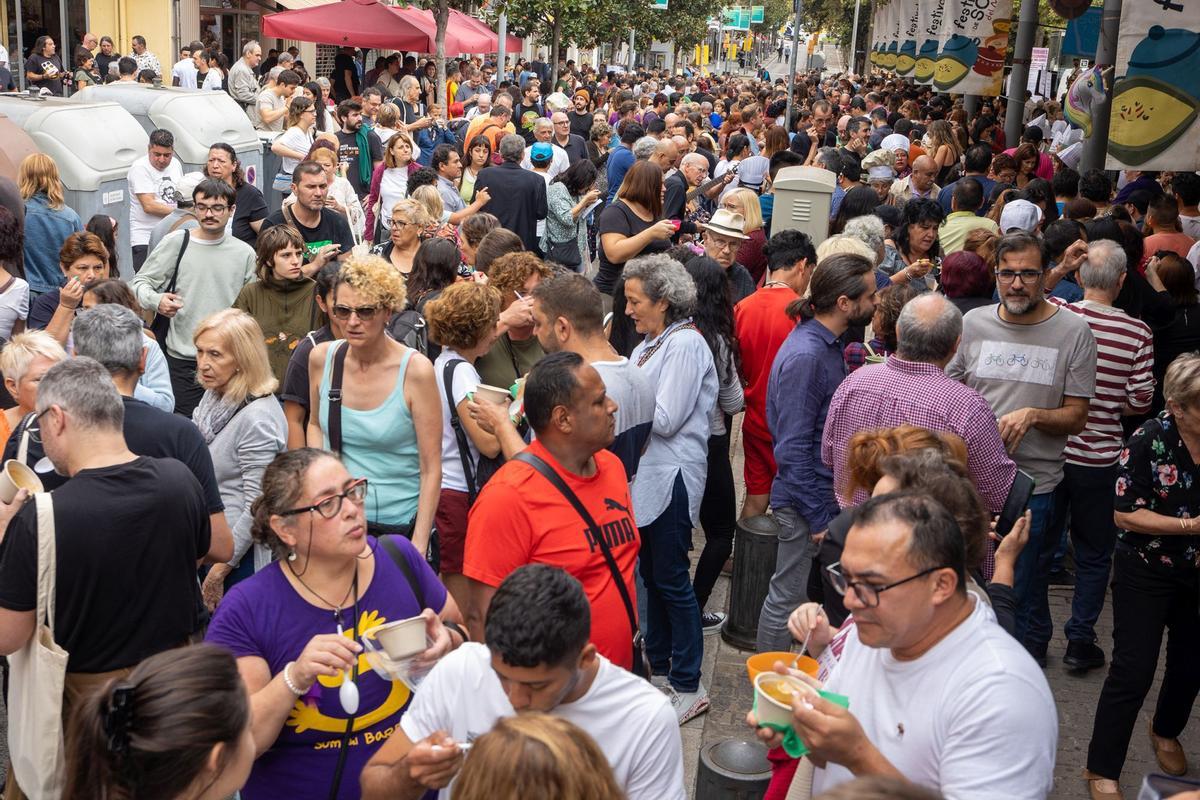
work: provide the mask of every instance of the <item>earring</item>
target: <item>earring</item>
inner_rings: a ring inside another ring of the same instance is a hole
[[[294,562],[297,558],[297,554],[294,550],[290,550],[287,556],[287,560],[290,562]]]

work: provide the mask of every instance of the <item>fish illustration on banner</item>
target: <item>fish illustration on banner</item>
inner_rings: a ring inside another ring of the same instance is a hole
[[[1149,3],[1128,3],[1123,7],[1117,53],[1117,76],[1113,84],[1107,164],[1109,170],[1129,167],[1145,170],[1195,170],[1200,167],[1200,125],[1197,120],[1200,103],[1200,3]]]
[[[918,84],[925,85],[931,84],[940,46],[940,37],[946,4],[948,0],[918,0],[918,28],[917,32],[918,50],[912,79]]]
[[[917,48],[916,38],[918,33],[920,10],[918,0],[905,0],[901,3],[903,27],[902,40],[899,48],[896,69],[899,76],[908,77],[913,74],[916,62]]]
[[[937,91],[986,96],[995,96],[1001,94],[1004,62],[1007,54],[1012,12],[1012,0],[947,0],[942,10],[940,36],[942,44],[935,63],[932,82]]]

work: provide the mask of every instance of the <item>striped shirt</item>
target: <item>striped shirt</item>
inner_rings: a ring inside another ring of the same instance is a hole
[[[1085,299],[1070,304],[1054,297],[1048,297],[1049,302],[1062,306],[1082,317],[1093,333],[1097,346],[1097,372],[1095,394],[1090,403],[1086,427],[1081,434],[1070,436],[1064,452],[1066,462],[1078,466],[1099,467],[1110,466],[1116,462],[1122,448],[1124,436],[1121,419],[1126,406],[1136,412],[1144,412],[1150,408],[1155,382],[1153,375],[1153,335],[1147,324],[1113,307]]]

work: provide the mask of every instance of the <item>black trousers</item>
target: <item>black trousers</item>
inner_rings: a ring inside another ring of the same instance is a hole
[[[148,255],[148,245],[140,245],[131,247],[132,257],[132,264],[134,272],[138,272],[143,265]]]
[[[1164,630],[1169,631],[1165,671],[1152,722],[1156,736],[1175,739],[1185,728],[1200,686],[1200,611],[1200,574],[1194,569],[1169,569],[1149,566],[1128,546],[1118,541],[1113,559],[1112,610],[1114,623],[1112,660],[1098,703],[1086,767],[1096,774],[1115,781],[1120,777],[1138,715],[1154,680]]]
[[[189,418],[204,394],[204,390],[197,381],[195,359],[179,358],[166,353],[170,380],[175,399],[175,413],[180,414]]]
[[[736,519],[736,503],[734,482],[730,460],[730,420],[726,414],[726,434],[711,436],[708,441],[707,477],[699,513],[701,525],[705,533],[706,541],[697,565],[693,581],[693,587],[699,609],[703,613],[707,601],[726,561],[732,553]]]

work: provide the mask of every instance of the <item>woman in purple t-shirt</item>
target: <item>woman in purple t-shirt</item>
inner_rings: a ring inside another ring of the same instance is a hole
[[[253,504],[253,537],[273,550],[279,560],[233,588],[217,609],[206,638],[231,650],[251,696],[257,760],[241,796],[246,799],[288,797],[294,799],[330,797],[330,781],[339,781],[336,797],[347,800],[360,797],[358,775],[369,758],[391,734],[412,697],[406,683],[382,679],[367,663],[358,640],[363,633],[387,622],[425,615],[431,645],[420,659],[433,662],[463,642],[460,611],[427,563],[406,539],[391,537],[398,550],[396,557],[367,534],[363,507],[366,479],[354,479],[331,453],[305,448],[281,453],[264,472],[261,497]],[[343,689],[347,670],[351,672],[359,695],[356,709]]]

